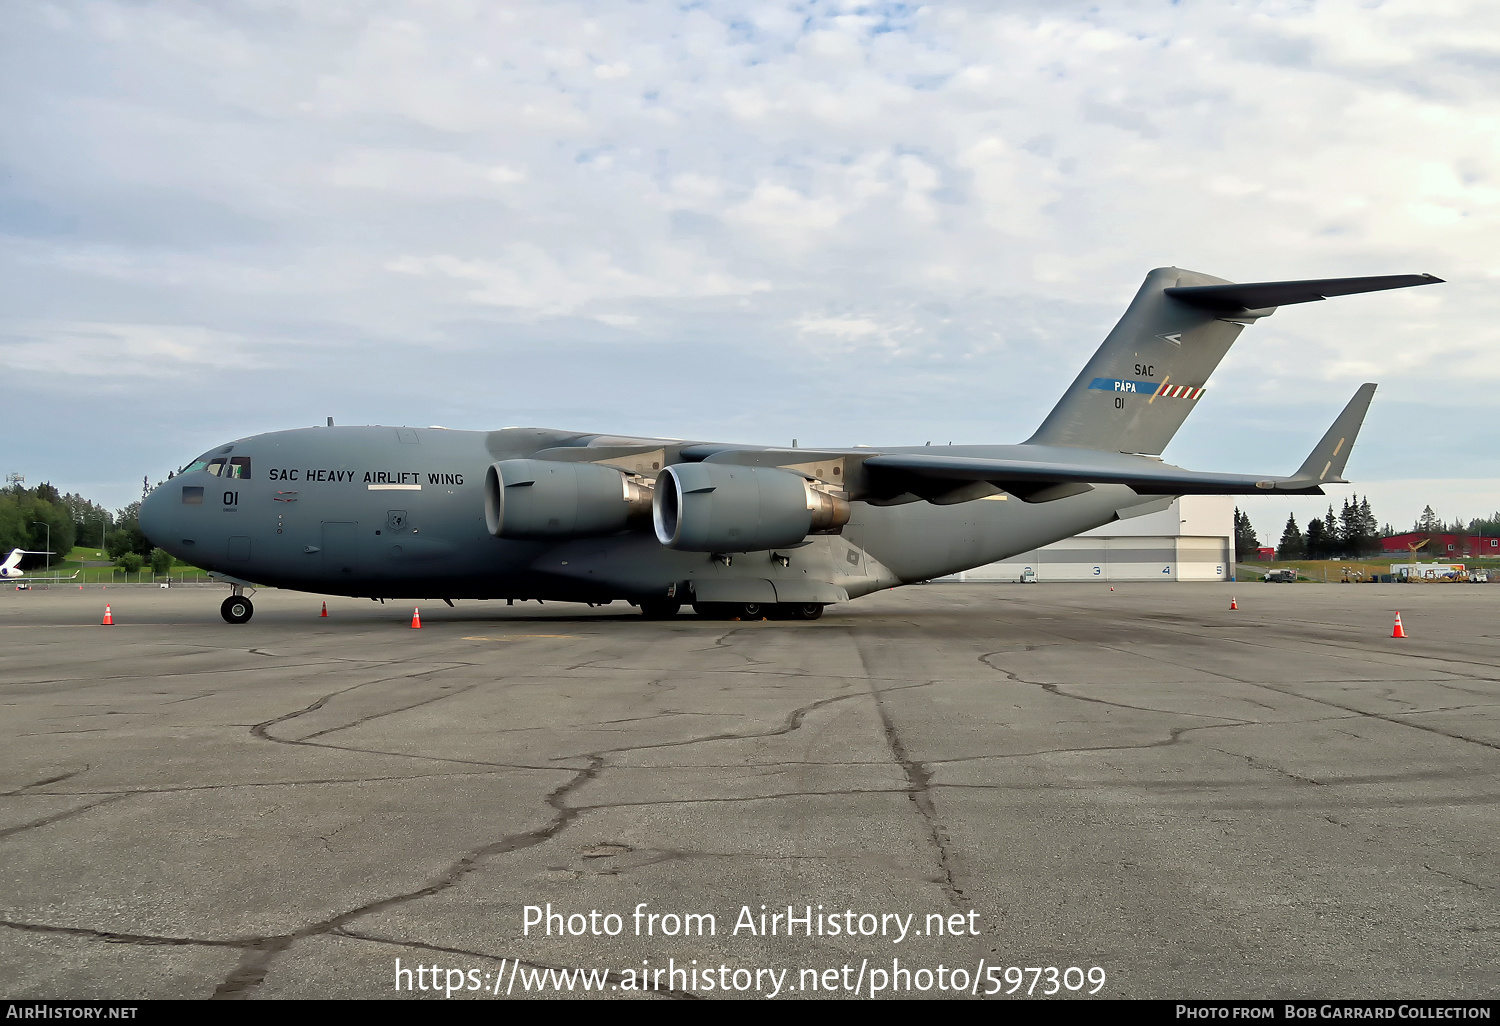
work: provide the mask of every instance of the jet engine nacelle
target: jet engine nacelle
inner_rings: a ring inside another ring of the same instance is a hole
[[[513,540],[553,540],[614,534],[650,516],[652,487],[645,479],[599,464],[515,459],[496,462],[488,468],[485,485],[485,510],[487,527],[493,536]]]
[[[666,547],[693,552],[744,552],[796,545],[811,533],[835,532],[850,520],[849,502],[816,488],[813,482],[801,475],[784,469],[711,463],[669,465],[658,478],[653,504],[653,521],[658,540]]]

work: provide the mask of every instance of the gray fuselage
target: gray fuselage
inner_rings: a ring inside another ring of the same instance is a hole
[[[382,598],[509,598],[595,602],[709,594],[740,600],[836,600],[949,574],[1016,554],[1117,519],[1117,511],[1155,501],[1122,486],[1100,485],[1085,494],[1033,505],[1005,495],[942,506],[920,501],[887,507],[854,501],[850,521],[837,535],[815,535],[787,551],[736,553],[729,559],[663,547],[648,525],[611,535],[558,541],[516,541],[493,537],[485,527],[484,484],[486,469],[497,460],[533,457],[538,451],[626,444],[662,447],[665,463],[682,462],[681,452],[694,444],[523,428],[489,432],[381,427],[329,427],[265,433],[219,447],[152,492],[142,504],[141,526],[151,540],[184,561],[244,582],[317,593]],[[1032,446],[961,446],[894,451],[1004,458]]]

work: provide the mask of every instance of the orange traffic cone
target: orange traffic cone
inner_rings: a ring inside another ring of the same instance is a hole
[[[1238,608],[1236,599],[1232,596],[1230,608],[1232,610],[1237,610]]]
[[[414,608],[414,611],[410,627],[416,629],[422,627],[420,620],[419,610]]]
[[[113,622],[111,608],[107,603],[102,622],[102,625],[113,625]]]
[[[319,617],[328,617],[326,605],[326,601],[322,603],[322,610]]]
[[[1398,610],[1395,616],[1395,622],[1393,632],[1391,638],[1403,638],[1407,637],[1402,624],[1400,615]]]

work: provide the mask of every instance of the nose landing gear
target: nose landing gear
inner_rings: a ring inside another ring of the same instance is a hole
[[[244,593],[247,587],[253,592],[255,588],[247,582],[237,582],[230,577],[222,582],[230,585],[232,595],[221,604],[220,612],[225,622],[233,624],[242,624],[250,620],[254,611],[250,598]]]
[[[221,615],[226,622],[233,624],[241,624],[249,621],[253,614],[253,605],[248,597],[236,594],[229,597],[221,605]]]

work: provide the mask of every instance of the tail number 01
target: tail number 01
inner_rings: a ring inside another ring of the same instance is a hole
[[[1114,405],[1116,409],[1123,409],[1125,404],[1123,396],[1118,396],[1114,398]]]
[[[228,506],[237,505],[238,501],[238,491],[225,491],[223,494],[223,505]]]

